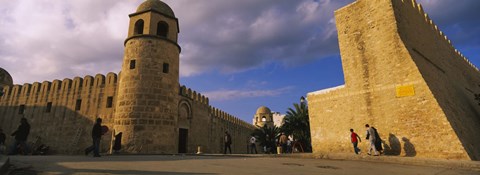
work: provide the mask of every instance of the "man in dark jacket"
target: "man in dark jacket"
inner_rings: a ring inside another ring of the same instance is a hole
[[[91,152],[93,151],[94,153],[94,157],[100,157],[99,150],[100,143],[101,137],[103,133],[102,132],[102,125],[101,127],[102,120],[101,118],[97,118],[92,130],[92,133],[93,145],[85,149],[85,155],[87,155]]]
[[[26,119],[27,118],[21,118],[20,124],[16,131],[11,134],[11,136],[15,136],[15,140],[14,144],[13,144],[9,154],[12,155],[17,154],[18,149],[19,147],[23,154],[27,154],[28,152],[26,143],[30,130],[30,126]]]
[[[231,149],[231,146],[230,146],[232,142],[230,134],[229,135],[228,131],[225,131],[224,140],[224,154],[228,153],[227,152],[227,147],[228,149],[231,155],[232,152]]]
[[[382,141],[378,133],[376,128],[372,126],[371,128],[375,131],[375,139],[376,137],[375,143],[375,147],[380,154],[382,154],[383,150],[382,143]]]

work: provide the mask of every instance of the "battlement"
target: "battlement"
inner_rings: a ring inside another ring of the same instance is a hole
[[[188,88],[185,86],[180,86],[179,89],[180,89],[179,91],[180,95],[191,99],[195,101],[196,102],[207,105],[209,105],[209,99],[203,95],[194,91],[190,88]]]
[[[430,28],[440,37],[442,41],[443,39],[444,44],[447,44],[452,51],[454,52],[466,62],[473,68],[477,71],[479,71],[479,69],[473,64],[459,51],[454,47],[451,41],[438,27],[424,10],[421,4],[417,3],[416,0],[401,0],[401,3],[406,6],[412,8],[414,8],[422,18],[424,18],[425,23],[430,26]],[[398,0],[393,0],[394,2],[398,2]]]
[[[0,102],[4,101],[8,99],[12,100],[13,99],[23,100],[29,97],[42,97],[55,96],[61,94],[80,94],[84,93],[93,89],[102,88],[108,88],[115,87],[118,82],[118,78],[117,74],[111,72],[106,75],[99,74],[95,75],[95,77],[88,75],[83,78],[79,77],[74,77],[73,80],[69,78],[66,78],[62,80],[44,81],[42,83],[38,82],[31,83],[26,83],[22,85],[5,86],[3,90],[4,94],[0,99]],[[28,100],[32,100],[35,98],[31,98]]]
[[[215,117],[231,123],[235,125],[237,125],[242,126],[249,129],[254,129],[256,128],[252,125],[240,119],[217,108],[210,106],[211,115]]]

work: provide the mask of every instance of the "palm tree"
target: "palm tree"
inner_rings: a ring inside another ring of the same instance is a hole
[[[298,104],[294,103],[294,109],[290,108],[288,110],[286,115],[284,119],[284,123],[282,126],[281,131],[285,133],[287,135],[292,135],[295,141],[300,142],[302,146],[306,152],[311,152],[311,141],[308,110],[306,103],[301,102],[303,103]]]
[[[257,139],[259,143],[259,145],[263,148],[265,145],[267,149],[267,152],[271,153],[275,153],[276,149],[275,148],[275,141],[279,136],[280,132],[280,128],[279,128],[275,126],[271,127],[267,127],[267,125],[264,125],[263,127],[255,129],[253,134]]]

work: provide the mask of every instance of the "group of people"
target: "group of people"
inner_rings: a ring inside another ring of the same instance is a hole
[[[22,118],[18,127],[16,131],[11,134],[11,136],[15,136],[15,140],[11,147],[9,154],[12,155],[20,153],[24,154],[28,154],[28,147],[26,143],[28,136],[30,132],[30,126],[26,118]],[[368,155],[372,155],[372,150],[374,156],[379,156],[383,151],[381,139],[377,131],[377,129],[366,124],[366,138],[369,142],[369,149],[367,153]],[[92,129],[92,145],[84,150],[86,155],[93,151],[95,157],[100,157],[99,150],[100,146],[100,142],[102,135],[106,133],[105,129],[102,129],[102,118],[97,118],[95,123]],[[291,142],[289,138],[282,132],[277,141],[277,146],[281,147],[281,153],[288,153],[292,150],[291,146]],[[359,154],[360,150],[358,147],[358,142],[362,142],[360,136],[351,129],[350,128],[351,136],[351,142],[352,142],[355,154]],[[232,153],[231,147],[232,141],[231,135],[226,130],[224,137],[224,154],[226,154],[228,149],[229,153]],[[253,153],[257,154],[256,143],[257,139],[253,134],[249,141],[249,153]],[[0,129],[0,153],[4,152],[6,147],[5,145],[6,135],[4,134],[2,129]],[[274,152],[273,145],[265,145],[264,152]]]
[[[282,132],[277,141],[276,142],[277,147],[281,147],[281,149],[279,153],[291,153],[292,147],[292,143],[290,139]],[[257,138],[252,134],[249,140],[248,151],[249,154],[257,154],[257,148],[256,141],[257,143]],[[274,153],[274,146],[275,144],[270,143],[271,141],[272,140],[268,138],[268,134],[267,136],[267,143],[265,143],[264,148],[264,152],[267,153]]]
[[[368,155],[372,155],[372,150],[374,156],[379,156],[382,152],[383,150],[382,145],[382,141],[378,133],[376,128],[372,127],[368,124],[365,125],[366,129],[366,140],[368,140],[369,144],[369,149],[367,153]],[[351,142],[352,142],[355,154],[359,154],[360,153],[360,149],[358,147],[358,142],[362,142],[360,136],[356,133],[355,133],[353,129],[350,129],[351,135]]]

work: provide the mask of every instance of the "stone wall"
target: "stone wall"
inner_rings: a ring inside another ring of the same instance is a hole
[[[353,127],[362,138],[366,137],[364,124],[368,123],[377,128],[383,140],[386,154],[417,157],[479,160],[480,139],[472,134],[478,132],[480,127],[479,108],[474,100],[473,92],[479,92],[480,75],[477,69],[455,50],[448,39],[438,29],[415,1],[405,0],[357,0],[357,1],[335,12],[340,48],[345,79],[345,85],[308,94],[313,147],[315,153],[353,152],[349,136],[349,129]],[[366,141],[359,145],[363,152],[367,151]]]
[[[79,77],[73,79],[55,80],[51,82],[47,82],[10,86],[4,88],[5,95],[0,98],[0,126],[7,135],[7,145],[13,143],[13,137],[8,136],[18,127],[21,118],[26,117],[31,126],[31,131],[28,141],[33,142],[38,136],[41,142],[51,147],[52,153],[65,154],[83,154],[83,149],[91,145],[91,130],[95,120],[98,116],[103,119],[103,124],[109,127],[111,131],[102,137],[101,152],[107,152],[110,148],[112,139],[114,116],[118,79],[116,74],[110,73],[106,76],[102,75]],[[181,111],[177,119],[179,124],[175,129],[182,128],[189,129],[187,153],[196,153],[198,146],[202,146],[202,153],[223,153],[222,139],[225,131],[230,131],[233,140],[232,151],[236,153],[246,153],[246,139],[254,131],[254,126],[209,105],[208,98],[182,85],[178,97],[180,101],[178,107],[180,112],[183,107],[188,106],[187,113],[184,117]],[[76,111],[77,100],[81,100],[81,107]],[[21,104],[25,106],[22,114],[19,113]],[[174,145],[176,149],[179,143],[175,141]],[[109,97],[113,105],[109,107]]]
[[[209,105],[209,99],[201,94],[186,87],[182,86],[180,89],[181,98],[179,107],[180,109],[178,123],[179,123],[178,128],[184,128],[189,130],[188,145],[187,152],[193,153],[197,151],[198,146],[202,146],[202,152],[211,153],[223,153],[224,146],[223,143],[223,139],[225,131],[228,131],[232,137],[232,143],[231,147],[233,153],[247,153],[247,140],[255,128],[254,126],[227,113]]]
[[[113,107],[107,107],[107,99],[116,95],[117,75],[111,72],[106,76],[102,75],[79,77],[73,79],[55,80],[52,82],[45,81],[41,83],[37,82],[30,84],[8,86],[4,88],[5,95],[0,98],[0,120],[1,126],[7,135],[16,130],[22,117],[25,117],[31,125],[31,133],[29,137],[29,141],[34,141],[38,136],[42,143],[52,147],[52,151],[60,153],[81,153],[83,149],[91,144],[91,129],[93,122],[97,117],[102,117],[104,126],[105,125],[112,129],[113,117]],[[107,136],[102,139],[102,150],[106,151],[110,142],[110,137]],[[14,137],[8,137],[8,143],[12,143]]]

